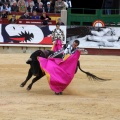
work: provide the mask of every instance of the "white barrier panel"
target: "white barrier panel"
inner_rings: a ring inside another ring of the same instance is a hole
[[[0,24],[0,28],[1,32],[0,37],[0,43],[10,44],[14,46],[16,46],[18,44],[30,44],[34,46],[39,45],[52,45],[52,34],[51,36],[52,31],[56,28],[56,25],[44,26],[35,25],[31,25],[15,24]],[[64,32],[65,38],[63,44],[67,43],[66,42],[66,26],[60,26],[60,29]]]
[[[81,27],[77,26],[73,28],[69,28],[69,31],[71,31],[70,33],[66,32],[69,34],[73,34],[73,35],[69,37],[73,39],[70,39],[70,43],[72,44],[72,42],[76,39],[80,41],[80,43],[79,47],[86,48],[104,48],[108,49],[106,48],[116,49],[120,49],[120,27],[100,27],[102,28],[98,27]],[[67,41],[69,40],[68,38]],[[76,37],[77,35],[77,39]]]

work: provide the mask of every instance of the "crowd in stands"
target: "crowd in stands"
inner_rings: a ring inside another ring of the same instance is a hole
[[[5,18],[7,18],[7,14],[8,15],[12,13],[17,12],[23,13],[22,14],[20,18],[21,19],[39,19],[44,20],[45,23],[47,21],[52,19],[46,14],[49,13],[59,13],[57,14],[61,13],[61,10],[65,10],[70,7],[71,7],[71,0],[1,0],[0,3],[0,19]],[[16,23],[16,16],[17,15],[13,14],[11,19],[9,20],[11,24],[12,23]],[[37,15],[40,13],[41,13],[41,16]],[[31,16],[28,14],[32,14]]]

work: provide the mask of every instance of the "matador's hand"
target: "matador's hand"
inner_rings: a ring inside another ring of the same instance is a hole
[[[56,43],[56,41],[51,42],[53,43],[54,46]]]

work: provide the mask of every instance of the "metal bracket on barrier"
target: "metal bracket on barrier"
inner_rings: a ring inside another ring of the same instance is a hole
[[[3,49],[5,49],[5,46],[3,46]],[[7,46],[7,49],[9,49],[9,46]]]

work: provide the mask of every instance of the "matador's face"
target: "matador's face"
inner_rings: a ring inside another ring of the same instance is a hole
[[[58,25],[56,25],[56,28],[59,29],[61,27]]]
[[[72,46],[73,48],[77,48],[78,44],[75,42],[73,42]]]

